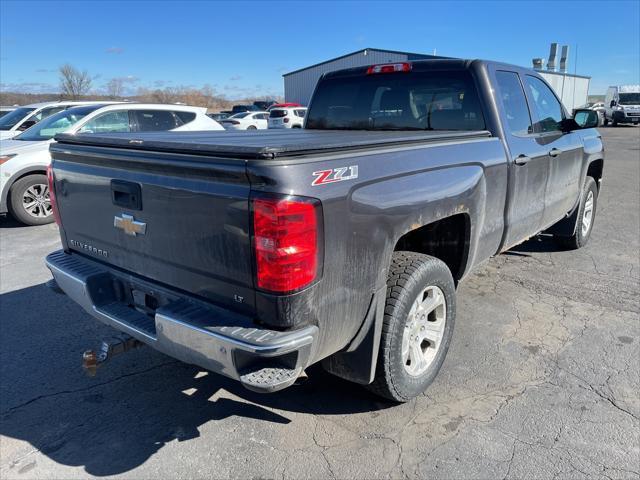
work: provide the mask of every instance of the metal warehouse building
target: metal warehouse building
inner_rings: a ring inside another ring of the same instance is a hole
[[[367,48],[284,74],[284,90],[286,102],[296,102],[304,105],[308,105],[318,80],[324,73],[336,70],[382,63],[389,63],[438,58],[448,58],[430,55],[379,49]],[[569,111],[588,102],[587,101],[590,77],[579,75],[573,75],[566,72],[568,52],[568,47],[563,47],[558,70],[556,70],[556,59],[558,55],[558,44],[552,44],[549,58],[547,64],[547,68],[543,70],[543,59],[534,59],[534,67],[554,89],[566,107]]]

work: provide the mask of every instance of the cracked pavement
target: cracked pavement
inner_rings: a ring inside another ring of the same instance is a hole
[[[640,128],[602,128],[607,150],[603,187],[591,242],[582,251],[559,251],[549,239],[541,235],[485,263],[460,285],[458,314],[452,347],[437,379],[424,395],[404,405],[393,405],[372,396],[364,390],[312,367],[308,382],[273,395],[254,394],[227,379],[204,372],[143,347],[113,360],[93,378],[85,377],[80,367],[82,352],[113,332],[90,318],[66,297],[50,292],[43,283],[50,278],[41,258],[58,247],[56,226],[21,227],[6,219],[0,220],[0,477],[4,479],[114,477],[137,478],[494,478],[640,478]]]

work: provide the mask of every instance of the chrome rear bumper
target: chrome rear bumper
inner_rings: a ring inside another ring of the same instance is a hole
[[[308,326],[294,331],[279,331],[256,327],[250,319],[225,309],[207,305],[153,284],[153,290],[159,293],[162,303],[154,312],[144,312],[127,301],[132,286],[149,290],[149,282],[116,271],[82,256],[58,251],[47,256],[46,263],[61,290],[98,320],[132,336],[154,348],[177,359],[238,380],[249,389],[264,392],[276,391],[291,385],[311,361],[314,342],[318,332],[317,326]]]

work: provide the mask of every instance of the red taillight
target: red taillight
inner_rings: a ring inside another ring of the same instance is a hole
[[[388,73],[401,72],[410,72],[412,67],[410,63],[403,62],[403,63],[382,64],[378,65],[373,65],[368,68],[366,73],[369,75],[374,74]]]
[[[286,116],[283,120],[284,123],[289,123],[290,119],[287,117]]]
[[[253,210],[254,244],[256,263],[256,284],[259,289],[276,293],[287,293],[299,290],[309,285],[318,277],[320,257],[319,238],[319,201],[312,199],[293,197],[272,198],[253,198]]]
[[[55,222],[59,226],[61,226],[60,218],[56,202],[55,187],[55,179],[52,166],[50,163],[47,168],[47,175],[49,191],[49,198]]]

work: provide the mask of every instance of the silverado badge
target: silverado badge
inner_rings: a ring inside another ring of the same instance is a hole
[[[114,219],[114,227],[122,230],[128,235],[135,236],[139,234],[143,236],[146,232],[146,223],[135,220],[133,216],[123,213],[119,218],[117,215]]]

